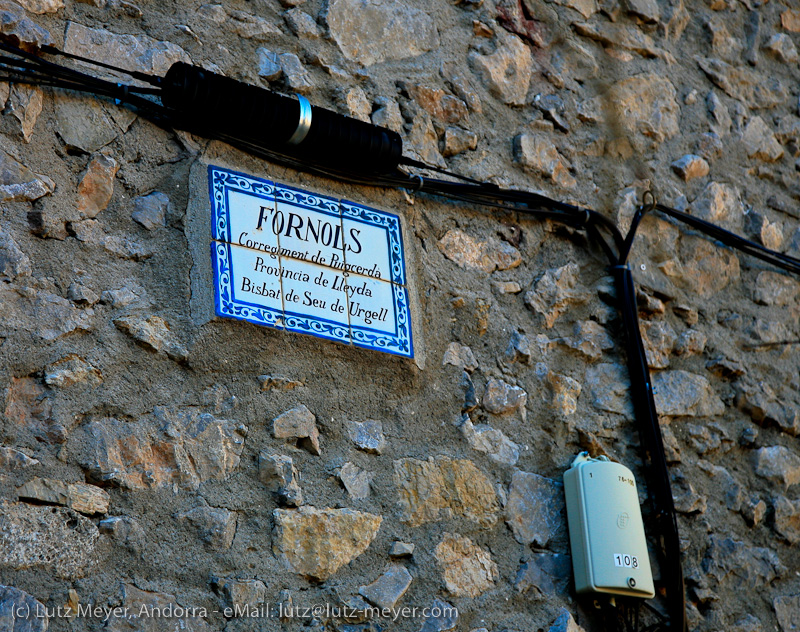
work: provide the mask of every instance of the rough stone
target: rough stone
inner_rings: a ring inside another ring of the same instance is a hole
[[[793,304],[797,299],[800,294],[800,284],[791,277],[771,271],[762,271],[758,275],[753,293],[754,301],[759,304],[766,305],[773,305],[781,307],[787,306]]]
[[[380,455],[386,446],[386,442],[380,421],[369,420],[364,422],[360,422],[352,421],[348,423],[348,436],[358,449],[368,453]]]
[[[276,438],[283,439],[291,439],[296,440],[299,446],[318,456],[321,454],[319,439],[319,431],[316,425],[316,418],[306,406],[302,405],[285,412],[273,419],[273,433]]]
[[[671,164],[672,170],[685,181],[706,176],[709,172],[709,166],[705,159],[699,156],[691,154],[687,154],[682,157]]]
[[[101,102],[85,96],[57,93],[54,95],[56,131],[68,149],[74,152],[92,153],[101,149],[113,141],[120,134],[120,130],[114,121],[108,109]]]
[[[360,87],[356,86],[340,93],[340,98],[346,112],[352,117],[365,122],[369,123],[372,110],[372,106],[364,90]]]
[[[496,521],[499,507],[494,489],[489,479],[468,459],[454,459],[441,456],[424,460],[407,458],[394,461],[394,481],[397,489],[401,520],[412,527],[461,515],[485,528],[491,527]]]
[[[10,586],[0,585],[0,630],[11,632],[46,632],[49,624],[49,619],[45,605],[26,592]]]
[[[778,445],[777,446],[763,447],[754,452],[755,473],[760,476],[782,486],[787,489],[800,481],[800,458],[786,447]]]
[[[645,73],[628,78],[614,84],[610,89],[607,97],[596,97],[583,104],[584,111],[597,112],[591,117],[598,121],[603,118],[602,112],[612,103],[614,108],[613,119],[617,121],[622,131],[628,135],[633,148],[639,151],[646,151],[653,145],[657,145],[674,136],[679,132],[678,122],[680,107],[677,101],[677,93],[671,82],[663,75],[652,73]]]
[[[505,520],[513,532],[515,539],[521,544],[529,545],[534,543],[541,548],[545,547],[562,532],[565,525],[563,487],[560,483],[536,474],[517,470],[512,477],[505,509]]]
[[[420,110],[414,115],[410,131],[408,133],[404,142],[404,147],[408,147],[412,156],[428,164],[431,164],[443,168],[447,166],[446,162],[439,152],[438,134],[436,130],[431,117],[427,112]]]
[[[707,337],[703,332],[696,329],[687,329],[679,335],[675,344],[674,351],[676,355],[683,356],[698,355],[703,353],[707,341]]]
[[[234,10],[230,10],[228,13],[230,19],[229,23],[233,32],[237,35],[245,39],[251,39],[258,42],[265,41],[278,37],[283,36],[281,30],[274,25],[268,20],[262,17],[244,11]]]
[[[435,597],[428,611],[430,613],[425,619],[418,632],[445,632],[456,629],[458,623],[459,615],[458,610],[452,605]]]
[[[451,229],[438,241],[438,248],[446,257],[464,269],[478,269],[488,274],[498,270],[505,270],[515,268],[521,264],[522,259],[518,250],[506,242],[492,237],[486,241],[478,241],[466,233],[457,229]]]
[[[245,426],[234,421],[216,418],[210,414],[190,409],[174,409],[156,408],[153,421],[146,418],[127,422],[109,418],[91,421],[85,428],[83,441],[87,447],[80,461],[94,480],[103,484],[130,489],[148,489],[176,485],[182,489],[196,490],[202,482],[213,480],[225,480],[238,466],[247,430]]]
[[[33,201],[50,194],[55,190],[55,183],[47,176],[33,173],[5,151],[0,150],[0,201]]]
[[[304,385],[301,381],[292,379],[281,375],[276,375],[267,374],[258,376],[261,391],[277,390],[278,391],[289,391]]]
[[[563,188],[573,188],[577,185],[577,181],[569,172],[569,164],[560,154],[550,139],[540,135],[522,134],[515,137],[513,143],[513,153],[515,162],[519,163],[526,172],[543,177]]]
[[[586,384],[588,385],[594,407],[603,411],[621,414],[632,418],[633,410],[629,395],[630,387],[630,380],[626,368],[621,365],[606,363],[589,367],[586,372]]]
[[[602,22],[594,23],[576,23],[572,25],[576,32],[580,35],[596,41],[614,50],[618,48],[628,50],[648,58],[667,57],[668,53],[656,46],[654,40],[638,28],[621,23]]]
[[[439,46],[438,32],[431,16],[421,10],[409,7],[395,0],[331,0],[327,6],[326,21],[332,37],[347,59],[369,66],[387,61],[416,57]]]
[[[781,26],[786,30],[792,32],[800,32],[800,10],[787,9],[781,13]]]
[[[719,249],[716,245],[700,237],[689,235],[683,235],[679,248],[681,259],[692,263],[684,265],[677,260],[671,260],[657,266],[677,287],[702,298],[707,298],[719,293],[740,276],[740,266],[738,257],[731,251]]]
[[[19,121],[23,139],[26,143],[30,142],[33,132],[34,127],[42,110],[43,100],[43,94],[41,89],[34,86],[20,85],[14,84],[11,89],[8,101],[8,106],[15,118]]]
[[[0,446],[0,468],[9,471],[20,470],[41,463],[36,459],[32,458],[21,451],[7,446]]]
[[[441,88],[424,84],[410,83],[402,83],[409,96],[415,100],[431,117],[435,125],[440,126],[466,124],[469,116],[467,105],[463,100],[447,93]]]
[[[736,382],[736,406],[748,414],[758,424],[776,424],[782,431],[794,436],[800,435],[800,407],[796,406],[789,402],[787,394],[778,394],[768,382],[747,379]]]
[[[44,382],[49,386],[59,388],[68,388],[78,384],[88,384],[95,387],[103,381],[101,372],[79,356],[70,354],[49,365],[45,370]]]
[[[697,58],[698,63],[710,80],[732,98],[740,101],[752,109],[766,109],[775,107],[786,101],[788,97],[787,91],[781,82],[775,77],[764,77],[745,67],[735,67],[721,60],[713,58]]]
[[[236,533],[237,523],[237,514],[224,508],[218,508],[201,505],[183,513],[176,515],[177,520],[188,522],[196,529],[199,537],[213,548],[219,550],[226,550],[230,548]]]
[[[406,592],[412,582],[412,576],[404,566],[394,565],[388,568],[380,577],[370,584],[359,588],[359,594],[372,604],[380,608],[393,608]]]
[[[445,158],[454,156],[462,153],[466,151],[471,151],[477,149],[478,139],[477,133],[457,127],[449,126],[445,130],[441,153]]]
[[[136,520],[128,516],[111,516],[102,520],[98,524],[99,532],[104,535],[109,535],[119,544],[135,553],[139,554],[144,550],[146,536],[144,530]]]
[[[777,553],[771,549],[752,546],[743,542],[713,534],[710,537],[710,543],[702,563],[702,569],[719,584],[725,582],[730,588],[752,590],[768,586],[771,582],[785,573],[787,569],[781,562]]]
[[[91,28],[75,22],[67,22],[64,41],[65,52],[96,60],[102,60],[106,63],[127,70],[134,70],[163,77],[175,61],[191,62],[189,56],[182,48],[170,42],[156,40],[144,35],[116,34],[101,28]],[[98,71],[93,67],[94,73]]]
[[[778,622],[781,627],[782,632],[796,632],[800,627],[800,594],[792,595],[781,596],[774,599],[773,604]],[[800,32],[800,16],[797,17],[798,23],[797,31]]]
[[[369,497],[371,484],[373,476],[371,473],[350,462],[346,462],[341,468],[339,472],[339,479],[350,497],[354,499],[364,499]]]
[[[549,597],[562,593],[567,590],[572,576],[572,566],[571,559],[567,554],[547,553],[534,553],[528,560],[521,564],[514,581],[514,587],[517,592],[534,596]]]
[[[577,624],[571,613],[562,607],[560,613],[548,631],[549,632],[585,632],[584,628]],[[638,4],[646,4],[648,3],[640,3],[639,0],[635,0]]]
[[[443,366],[448,364],[472,372],[478,367],[478,363],[470,347],[456,342],[451,342],[448,346],[445,352],[442,363]]]
[[[697,493],[694,487],[691,483],[683,474],[680,470],[673,470],[672,477],[672,491],[675,509],[678,512],[684,514],[690,514],[705,513],[707,506],[707,498]]]
[[[772,222],[768,220],[766,216],[750,208],[745,217],[745,231],[748,235],[768,248],[778,251],[780,250],[784,240],[783,230],[780,221]]]
[[[491,558],[489,552],[476,545],[468,538],[449,533],[445,533],[443,538],[434,551],[435,558],[442,569],[446,589],[454,596],[474,598],[493,588],[499,577],[498,567]]]
[[[279,61],[287,86],[292,90],[301,94],[308,94],[315,88],[314,84],[310,76],[297,55],[293,53],[284,53],[279,56]]]
[[[573,328],[573,337],[560,339],[560,342],[577,351],[578,351],[591,360],[597,360],[601,358],[604,352],[614,348],[615,344],[613,340],[604,327],[595,321],[589,320],[576,322]]]
[[[374,101],[377,107],[371,116],[371,122],[375,125],[389,129],[399,133],[403,133],[403,118],[398,103],[393,99],[386,97],[379,97]]]
[[[321,509],[305,506],[294,510],[276,509],[273,513],[275,524],[273,538],[273,552],[292,572],[319,580],[325,580],[365,551],[376,536],[382,520],[380,516],[348,509]]]
[[[663,369],[668,367],[670,363],[670,355],[677,340],[677,336],[672,328],[667,321],[659,320],[652,321],[640,321],[640,331],[642,335],[648,366],[655,369]]]
[[[780,159],[784,154],[783,148],[775,136],[772,129],[766,124],[762,118],[758,116],[754,116],[750,120],[744,130],[742,136],[742,144],[748,156],[752,158],[757,158],[766,162],[774,162]]]
[[[21,294],[5,288],[0,288],[0,301],[5,305],[0,315],[0,326],[7,331],[12,330],[29,332],[36,338],[49,343],[56,341],[69,334],[80,332],[88,332],[93,329],[92,320],[95,312],[91,309],[78,309],[69,301],[55,294],[45,291],[25,292]]]
[[[3,501],[0,505],[0,567],[18,570],[39,568],[53,573],[57,578],[72,579],[82,577],[92,572],[97,560],[96,551],[99,535],[97,528],[89,519],[66,507],[39,506]]]
[[[728,470],[723,467],[714,465],[701,459],[698,463],[698,467],[708,474],[717,486],[725,493],[717,498],[724,502],[726,507],[730,510],[736,512],[740,511],[744,502],[744,492],[742,487],[730,473]]]
[[[697,416],[701,417],[724,414],[725,406],[716,394],[707,379],[702,376],[681,370],[657,372],[653,377],[654,397],[657,409],[662,416]]]
[[[547,270],[535,283],[533,289],[527,292],[524,299],[526,306],[534,312],[541,314],[544,318],[546,328],[552,328],[556,320],[572,306],[584,303],[589,300],[589,292],[579,282],[580,267],[574,263],[569,263],[559,268]]]
[[[259,47],[256,52],[257,58],[257,71],[259,76],[269,81],[275,81],[280,78],[283,72],[280,63],[279,55],[275,52],[263,47]]]
[[[740,201],[738,192],[732,187],[726,184],[714,182],[710,182],[703,191],[692,203],[692,210],[694,214],[703,219],[713,223],[728,223],[741,213],[742,206]]]
[[[519,37],[501,30],[497,34],[497,48],[492,54],[484,55],[474,51],[469,54],[468,61],[471,67],[488,88],[491,94],[506,104],[520,106],[526,103],[528,91],[533,69],[533,61],[529,47]]]
[[[712,126],[713,131],[722,139],[730,132],[732,125],[732,120],[729,112],[727,108],[712,89],[708,94],[706,102],[708,111],[713,121]]]
[[[407,543],[400,541],[396,541],[392,543],[389,552],[389,556],[393,558],[400,558],[409,557],[413,555],[416,546],[412,543]]]
[[[126,236],[109,235],[104,232],[97,220],[87,219],[86,220],[70,223],[71,230],[78,241],[94,246],[100,247],[118,257],[134,261],[143,261],[153,256],[154,250]]]
[[[66,429],[52,418],[52,401],[46,388],[37,380],[31,377],[17,378],[12,377],[6,393],[4,414],[7,422],[18,428],[27,430],[37,439],[44,442],[63,443],[66,438]]]
[[[31,264],[29,258],[19,247],[11,234],[0,228],[0,281],[11,282],[15,281],[19,277],[26,277],[31,275]]]
[[[495,462],[505,465],[515,465],[520,455],[520,447],[512,441],[501,431],[486,424],[473,425],[468,415],[464,415],[459,426],[460,431],[473,449],[484,453]]]
[[[312,38],[319,38],[322,34],[319,27],[314,19],[307,13],[299,8],[293,8],[285,12],[284,17],[288,26],[295,35],[299,37]]]
[[[277,494],[280,504],[291,507],[301,506],[303,502],[303,495],[299,483],[299,473],[295,468],[291,458],[284,455],[270,455],[265,452],[260,452],[258,463],[259,480],[266,485],[273,492]]]
[[[114,179],[119,167],[118,163],[112,158],[99,153],[90,162],[77,190],[78,197],[77,208],[81,218],[95,218],[99,213],[107,208],[113,194]]]
[[[65,7],[63,0],[19,0],[18,4],[25,8],[28,12],[36,14],[54,13]]]
[[[511,363],[516,362],[520,362],[524,364],[530,363],[531,355],[530,342],[526,335],[520,331],[515,330],[512,334],[507,348],[505,352],[505,357],[506,361]]]
[[[176,361],[185,361],[188,356],[187,349],[176,340],[165,320],[158,316],[152,315],[147,318],[137,315],[127,315],[114,319],[114,324],[119,330],[129,335],[139,344],[145,348],[157,352],[163,352],[170,358]]]
[[[577,401],[582,389],[581,383],[566,375],[556,373],[552,371],[543,363],[537,363],[535,370],[535,374],[544,385],[549,397],[548,402],[558,414],[567,416],[575,413],[577,409]]]
[[[21,500],[34,500],[44,503],[62,505],[84,514],[91,515],[108,513],[110,498],[107,492],[96,486],[80,482],[74,483],[65,483],[59,480],[35,477],[17,489],[17,494]]]
[[[27,17],[24,10],[18,3],[7,0],[1,0],[0,5],[0,33],[8,40],[28,52],[35,53],[44,45],[50,45],[54,43],[50,33],[45,29],[37,25]]]
[[[138,197],[134,201],[134,210],[131,214],[132,219],[147,229],[151,231],[166,225],[166,219],[170,201],[168,196],[160,192],[154,192],[147,195]]]
[[[499,415],[519,411],[524,421],[526,410],[527,394],[522,388],[507,383],[502,380],[495,378],[491,378],[487,383],[481,403],[484,409],[488,412]]]
[[[177,629],[187,632],[210,632],[211,629],[200,614],[202,610],[184,602],[179,603],[172,594],[141,590],[130,584],[122,584],[122,608],[110,614],[106,627],[107,632],[127,632],[132,629],[150,632],[170,632]],[[153,613],[166,613],[171,612],[184,612],[183,616],[153,616]]]
[[[778,496],[773,502],[775,514],[775,530],[788,541],[792,545],[797,544],[800,540],[800,500],[792,501],[783,496]]]
[[[763,48],[784,63],[795,63],[798,59],[798,52],[790,36],[782,33],[778,33],[772,35],[768,41],[764,43]]]
[[[225,578],[213,578],[212,587],[223,599],[226,607],[233,609],[234,613],[239,612],[250,612],[257,611],[259,607],[267,601],[267,587],[262,581],[255,579]]]

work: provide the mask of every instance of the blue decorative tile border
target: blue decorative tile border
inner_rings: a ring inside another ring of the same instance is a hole
[[[275,183],[210,165],[208,175],[212,229],[211,255],[213,264],[216,313],[220,316],[294,332],[303,333],[360,347],[408,357],[414,356],[406,273],[400,221],[396,215],[357,204]]]

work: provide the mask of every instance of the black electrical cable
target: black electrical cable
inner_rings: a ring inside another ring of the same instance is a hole
[[[611,269],[614,275],[622,318],[634,413],[637,420],[648,492],[653,510],[651,522],[657,526],[660,560],[669,616],[668,630],[682,632],[687,631],[685,600],[685,590],[682,569],[679,535],[668,470],[648,366],[639,328],[635,289],[630,267],[621,263]]]

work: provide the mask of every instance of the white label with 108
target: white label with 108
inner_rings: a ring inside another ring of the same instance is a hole
[[[625,554],[614,554],[614,563],[616,567],[634,568],[638,568],[638,561],[636,556]]]

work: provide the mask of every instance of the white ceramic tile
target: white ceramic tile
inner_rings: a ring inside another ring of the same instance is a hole
[[[277,234],[278,240],[282,255],[305,261],[327,265],[334,258],[342,259],[344,244],[338,201],[332,198],[303,192],[289,187],[275,186],[276,206],[271,222],[272,231]]]
[[[226,193],[228,217],[228,239],[234,244],[268,253],[277,253],[279,243],[277,235],[272,231],[272,219],[275,215],[275,201],[234,190],[228,190]]]
[[[402,240],[400,231],[399,220],[395,215],[342,200],[341,207],[345,241],[345,251],[344,255],[348,271],[353,273],[405,284],[402,255]]]
[[[214,270],[216,310],[219,315],[281,328],[283,317],[280,269],[279,259],[264,253],[221,242],[211,242],[211,248]]]
[[[347,279],[348,285],[350,321],[352,327],[358,327],[388,333],[395,333],[395,314],[392,285],[385,281],[351,274]]]
[[[347,294],[344,277],[331,269],[306,262],[282,257],[284,310],[286,328],[304,333],[310,333],[347,342],[350,338]]]

